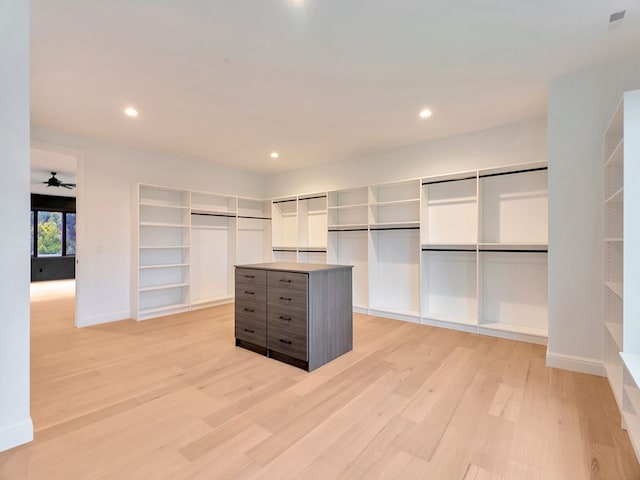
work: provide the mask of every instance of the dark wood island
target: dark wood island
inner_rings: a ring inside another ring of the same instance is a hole
[[[235,331],[236,345],[310,371],[315,369],[351,350],[353,342],[352,303],[352,266],[277,262],[260,264],[240,265],[235,266]]]

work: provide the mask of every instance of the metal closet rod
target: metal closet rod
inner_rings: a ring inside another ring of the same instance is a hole
[[[352,229],[331,229],[327,231],[332,232],[334,233],[337,232],[354,232],[358,231],[358,232],[362,231],[367,232],[368,230],[368,228],[356,228]]]
[[[526,173],[530,172],[548,170],[547,166],[543,167],[539,167],[512,171],[496,173],[484,174],[480,174],[478,178],[482,178],[498,176],[515,174]]]
[[[389,227],[377,228],[373,228],[369,229],[373,232],[374,231],[380,231],[401,230],[418,230],[421,228],[417,226],[415,227]]]
[[[217,217],[236,218],[236,214],[223,214],[205,213],[191,212],[191,215],[208,216]]]
[[[296,199],[290,199],[288,200],[281,200],[273,201],[274,204],[284,203],[291,202],[295,202],[298,200]]]
[[[482,253],[489,253],[493,252],[506,253],[548,253],[548,249],[537,249],[533,250],[519,249],[480,249],[479,252]]]
[[[476,249],[472,249],[452,248],[422,248],[422,251],[432,251],[453,252],[476,252]]]
[[[314,199],[327,198],[327,195],[319,195],[315,196],[303,197],[299,198],[299,200],[309,200]]]
[[[325,249],[298,249],[298,252],[303,253],[326,253],[327,250]]]
[[[267,217],[251,216],[243,216],[239,215],[238,218],[247,219],[254,219],[267,220],[271,220],[271,217]]]
[[[478,178],[474,175],[475,176],[463,177],[465,178],[448,179],[444,180],[428,181],[423,182],[422,185],[430,185],[444,183],[454,182],[468,180],[474,179]]]

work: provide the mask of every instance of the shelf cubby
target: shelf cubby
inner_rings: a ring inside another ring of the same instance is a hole
[[[478,303],[477,298],[478,285],[477,280],[477,254],[475,248],[471,251],[450,250],[440,249],[422,251],[421,313],[423,323],[439,326],[443,324],[451,328],[475,333],[478,321],[477,316]]]
[[[489,334],[515,334],[526,340],[536,343],[546,343],[548,318],[547,287],[547,254],[535,252],[510,252],[480,251],[479,256],[481,304],[479,323],[479,332]]]
[[[139,193],[139,205],[146,206],[151,206],[173,208],[188,208],[189,202],[189,196],[188,192],[178,190],[164,187],[148,186],[140,186]]]
[[[191,202],[190,204],[192,213],[203,213],[236,214],[236,207],[237,197],[199,192],[191,192]]]
[[[354,310],[365,313],[367,311],[369,302],[369,283],[368,252],[369,234],[366,228],[363,230],[337,231],[329,233],[329,242],[327,255],[329,264],[352,265],[352,298]]]
[[[328,195],[328,208],[336,208],[350,206],[362,205],[367,206],[369,202],[368,197],[368,187],[362,187],[358,188],[354,188],[329,192]]]
[[[462,178],[430,180],[423,180],[422,211],[422,223],[421,240],[423,244],[473,244],[477,243],[478,227],[477,179],[475,174],[471,177],[466,173]]]
[[[479,241],[483,243],[505,243],[509,244],[528,243],[546,244],[548,236],[548,209],[547,176],[546,167],[536,167],[510,171],[503,170],[483,172],[479,173],[479,197],[480,213],[479,226],[480,230]]]
[[[298,224],[298,203],[296,197],[291,197],[272,200],[272,242],[274,247],[290,247],[297,248]]]
[[[372,230],[370,234],[369,251],[369,310],[372,315],[381,314],[391,317],[416,322],[420,322],[420,235],[418,229],[402,229],[400,230]]]
[[[298,198],[298,239],[297,244],[299,248],[326,248],[327,244],[327,228],[328,224],[327,211],[327,194],[315,194]],[[304,262],[308,264],[314,262]],[[326,257],[325,261],[320,263],[326,263]]]
[[[190,284],[191,304],[198,306],[217,303],[224,299],[231,300],[234,295],[234,287],[233,268],[236,257],[236,218],[222,215],[192,215],[191,244],[191,259],[198,259],[190,265]],[[193,223],[196,218],[199,223]]]

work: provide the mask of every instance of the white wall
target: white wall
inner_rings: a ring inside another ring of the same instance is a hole
[[[41,149],[50,149],[78,155],[77,277],[77,326],[83,326],[130,318],[130,303],[132,248],[132,187],[137,183],[147,183],[187,189],[263,198],[263,177],[213,165],[201,159],[176,157],[112,145],[87,139],[34,128],[31,133],[34,145]]]
[[[312,193],[354,186],[360,186],[426,176],[505,165],[546,161],[547,156],[546,147],[546,119],[533,120],[442,139],[367,155],[362,155],[346,160],[275,175],[267,178],[267,192],[269,196],[274,197],[300,193]]]
[[[624,91],[640,87],[640,56],[630,61],[570,74],[552,81],[549,86],[548,99],[549,208],[549,329],[548,364],[593,373],[602,373],[603,337],[603,197],[604,193],[603,164],[603,139],[604,131],[616,106]]]
[[[0,155],[3,178],[10,181],[3,182],[0,216],[2,223],[0,230],[0,263],[2,270],[0,277],[0,304],[2,308],[0,319],[0,451],[31,441],[33,437],[33,428],[30,416],[29,393],[29,254],[29,145],[29,2],[25,0],[7,0],[0,3],[0,110]]]

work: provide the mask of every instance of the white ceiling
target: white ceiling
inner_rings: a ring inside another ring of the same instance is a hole
[[[271,173],[344,158],[350,155],[423,141],[545,115],[547,81],[567,72],[640,54],[640,0],[167,0],[32,0],[32,121],[34,125],[160,151],[184,153],[260,173]],[[626,8],[627,16],[620,28],[609,28],[608,19],[611,12]],[[121,111],[130,103],[141,111],[138,119],[126,118]],[[416,115],[425,105],[434,111],[432,119],[420,121]],[[275,161],[268,156],[274,149],[282,155]]]

